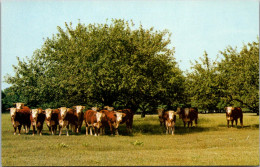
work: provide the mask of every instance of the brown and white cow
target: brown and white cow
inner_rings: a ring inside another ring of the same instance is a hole
[[[47,108],[49,109],[45,109],[46,119],[46,123],[48,128],[52,135],[55,135],[57,130],[57,127],[59,124],[60,111],[57,109],[53,109]]]
[[[195,121],[195,126],[197,126],[198,114],[198,109],[196,108],[181,108],[179,114],[180,112],[179,116],[180,114],[180,118],[182,118],[184,125],[184,127],[186,127],[186,123],[188,123],[188,127],[192,126],[193,121]]]
[[[84,114],[83,110],[85,109],[85,106],[77,105],[79,106],[73,106],[74,109],[75,107],[76,112],[75,113],[76,119],[77,117],[77,122],[76,131],[77,133],[81,133],[81,129],[84,118]]]
[[[158,109],[157,110],[158,116],[159,118],[160,126],[165,125],[164,122],[163,115],[165,111],[164,109],[160,108]]]
[[[170,134],[174,135],[175,125],[176,121],[176,117],[177,113],[172,110],[171,110],[164,112],[162,117],[163,117],[164,122],[166,129],[166,134]]]
[[[132,132],[133,119],[135,112],[130,109],[125,109],[121,110],[116,110],[118,111],[116,112],[123,113],[127,114],[123,117],[121,122],[119,123],[122,124],[126,123],[127,132],[129,133],[133,133]]]
[[[236,125],[237,127],[237,119],[240,119],[240,123],[243,128],[243,113],[241,108],[239,107],[227,107],[225,108],[226,112],[227,125],[229,128],[229,123],[231,120],[231,125],[233,128],[233,123],[235,119]]]
[[[23,108],[25,103],[19,103],[21,102],[17,103],[13,103],[13,105],[15,105],[17,109],[22,109]]]
[[[19,103],[13,103],[13,105],[15,105],[17,109],[22,109],[23,108],[27,110],[29,107],[25,106],[25,103],[17,102]],[[27,134],[29,132],[28,127],[28,126],[25,122],[23,125],[23,129]],[[27,117],[26,118],[27,120]]]
[[[20,133],[21,130],[22,122],[23,117],[22,114],[23,113],[17,112],[17,108],[10,108],[11,121],[14,128],[14,135],[16,135],[16,134],[17,127],[19,132],[18,133],[20,136],[21,131]]]
[[[84,121],[85,119],[86,129],[86,135],[88,135],[88,131],[90,130],[90,135],[93,135],[93,128],[94,130],[94,134],[95,136],[99,135],[100,128],[102,125],[101,121],[104,116],[104,114],[103,113],[92,110],[88,110],[85,112]]]
[[[32,109],[31,112],[31,122],[33,129],[33,135],[35,134],[35,130],[37,127],[37,133],[41,135],[42,135],[42,132],[44,121],[46,117],[44,112],[45,111],[40,108],[37,109]]]
[[[77,125],[77,119],[75,115],[75,110],[69,108],[63,107],[59,108],[58,108],[60,112],[59,121],[59,134],[61,137],[62,131],[62,130],[65,126],[66,130],[66,135],[69,136],[69,125],[70,125],[76,129]]]

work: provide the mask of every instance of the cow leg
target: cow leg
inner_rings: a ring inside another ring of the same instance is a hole
[[[175,127],[174,125],[172,128],[172,135],[174,135]]]
[[[16,135],[16,133],[17,127],[14,127],[14,135]]]
[[[184,125],[184,127],[186,127],[186,123],[187,122],[183,121]]]
[[[118,128],[116,128],[115,131],[115,135],[119,135]]]
[[[69,136],[69,125],[67,125],[66,128],[66,135]]]
[[[62,126],[59,126],[59,136],[61,136],[62,132]]]
[[[234,120],[231,120],[231,127],[233,127]]]
[[[190,127],[192,127],[193,121],[190,121]]]
[[[26,132],[26,127],[27,126],[23,125],[23,132]]]
[[[243,117],[241,117],[240,120],[241,127],[243,128]]]
[[[195,127],[197,127],[197,122],[198,124],[197,119],[197,117],[195,120]]]
[[[89,129],[88,125],[86,125],[86,135],[88,135],[88,131]]]
[[[235,120],[236,126],[237,128],[237,119]]]
[[[18,128],[19,134],[18,135],[22,134],[21,133],[21,129],[22,125],[19,125]]]
[[[227,125],[229,129],[229,120],[227,120]]]
[[[35,133],[35,125],[33,125],[33,134],[32,134],[34,137]]]
[[[92,131],[93,129],[92,125],[91,127],[90,125],[90,135],[93,135]]]

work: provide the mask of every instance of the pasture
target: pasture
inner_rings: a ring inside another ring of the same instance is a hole
[[[177,166],[186,166],[193,165],[206,166],[233,165],[238,166],[242,165],[259,166],[259,118],[256,114],[248,113],[244,114],[244,128],[241,128],[239,122],[237,128],[226,128],[225,114],[220,114],[199,114],[198,127],[184,128],[181,120],[177,117],[177,123],[174,137],[171,135],[166,135],[162,132],[157,115],[147,115],[144,119],[137,115],[134,116],[133,129],[133,135],[127,135],[125,125],[119,128],[120,136],[112,136],[108,135],[95,137],[96,136],[85,136],[85,124],[82,128],[82,134],[79,135],[73,134],[67,137],[64,131],[62,136],[51,136],[45,123],[42,136],[32,136],[32,131],[29,135],[23,134],[14,136],[9,114],[2,114],[2,166],[52,166],[56,165],[65,166],[91,166],[118,165],[123,166],[127,165],[142,166],[164,165]]]

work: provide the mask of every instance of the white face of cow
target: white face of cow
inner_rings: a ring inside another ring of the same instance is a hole
[[[98,107],[93,107],[91,108],[93,111],[97,111],[98,109]]]
[[[12,118],[15,117],[17,109],[18,108],[10,108],[10,114]]]
[[[227,107],[226,113],[227,112],[230,116],[232,109],[232,107]]]
[[[188,116],[189,112],[189,108],[185,108],[184,110],[185,116]]]
[[[31,111],[32,115],[32,118],[35,120],[37,118],[39,111],[38,109],[32,109],[32,113]]]
[[[97,122],[101,122],[102,113],[97,112],[96,115]]]
[[[51,118],[52,109],[47,109],[45,110],[46,116],[46,118],[49,119]]]
[[[170,111],[168,112],[169,114],[169,120],[172,121],[174,117],[174,111]]]
[[[16,103],[16,108],[18,109],[22,109],[22,108],[24,105],[24,103]]]
[[[83,111],[84,107],[85,106],[76,106],[76,110],[77,114],[81,113]]]
[[[60,109],[60,113],[62,118],[65,118],[67,113],[67,108],[65,107],[61,107]]]

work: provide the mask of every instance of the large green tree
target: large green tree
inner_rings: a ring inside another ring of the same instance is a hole
[[[55,107],[63,105],[70,106],[78,104],[82,104],[91,106],[96,105],[112,105],[128,107],[136,110],[142,106],[153,106],[159,104],[171,105],[176,104],[182,95],[184,89],[182,85],[184,78],[173,57],[174,53],[174,48],[169,48],[170,40],[170,34],[167,30],[161,31],[156,31],[152,28],[148,29],[144,29],[141,24],[136,30],[133,23],[127,21],[114,19],[110,24],[93,24],[85,25],[80,23],[74,28],[69,24],[65,23],[65,31],[58,26],[58,33],[51,38],[46,39],[41,49],[35,51],[32,57],[25,60],[20,60],[18,65],[14,66],[15,72],[15,76],[6,76],[6,82],[12,84],[12,88],[14,89],[25,97],[25,102],[32,106]]]
[[[229,104],[233,104],[237,103],[241,106],[248,108],[252,111],[259,113],[259,40],[255,42],[244,44],[240,52],[235,48],[229,47],[222,52],[221,53],[223,57],[222,61],[218,62],[218,69],[219,73],[218,78],[219,87],[221,92],[222,98],[224,100]]]

